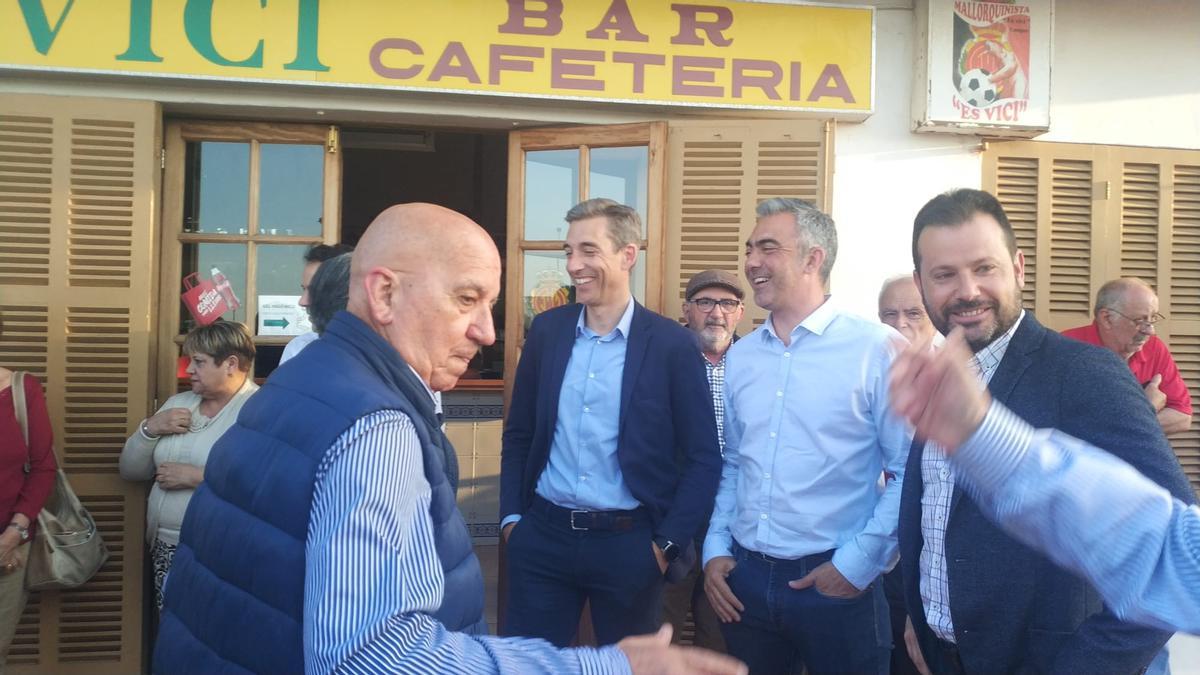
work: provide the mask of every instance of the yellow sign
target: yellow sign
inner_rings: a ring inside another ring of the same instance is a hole
[[[870,112],[873,104],[873,9],[712,0],[692,3],[648,0],[248,0],[11,0],[0,3],[0,69],[79,71],[246,81],[264,81],[698,106]]]

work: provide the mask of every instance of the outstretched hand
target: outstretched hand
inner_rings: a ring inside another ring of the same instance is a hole
[[[623,651],[630,662],[631,670],[634,675],[748,675],[748,670],[745,664],[732,657],[701,648],[671,646],[672,626],[665,623],[656,634],[638,636],[626,638],[617,643],[617,647]]]
[[[973,355],[967,345],[961,328],[955,327],[939,350],[930,350],[930,340],[921,340],[903,349],[894,361],[891,370],[890,398],[893,411],[913,425],[916,437],[937,443],[950,455],[975,432],[982,422],[990,404],[990,396],[968,364]]]

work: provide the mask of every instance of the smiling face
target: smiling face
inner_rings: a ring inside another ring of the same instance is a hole
[[[567,259],[566,269],[576,290],[576,301],[588,307],[606,307],[626,303],[630,295],[630,275],[637,256],[638,247],[632,243],[614,250],[614,243],[609,234],[607,217],[595,216],[570,223],[563,249]]]
[[[799,296],[798,290],[803,286],[806,267],[807,252],[798,234],[795,216],[789,213],[780,213],[759,219],[746,245],[745,275],[753,290],[756,304],[773,312],[788,309]]]
[[[1021,315],[1020,290],[1024,284],[1024,253],[1010,254],[1001,227],[991,215],[977,212],[963,224],[950,226],[932,225],[921,231],[917,245],[920,261],[917,273],[925,306],[933,325],[946,336],[954,326],[960,326],[968,343],[974,351],[978,351],[1009,330]]]

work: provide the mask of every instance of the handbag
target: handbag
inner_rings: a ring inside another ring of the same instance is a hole
[[[92,517],[72,489],[62,469],[58,468],[54,486],[37,518],[37,529],[30,545],[25,584],[28,590],[44,590],[76,587],[87,582],[107,560],[109,554]],[[27,459],[24,469],[27,475],[30,471],[28,416],[24,388],[25,372],[18,371],[13,373],[11,385],[16,416],[25,440]]]
[[[212,279],[200,279],[198,273],[191,273],[182,280],[184,291],[181,295],[181,300],[199,326],[205,326],[214,322],[230,309],[227,299]]]

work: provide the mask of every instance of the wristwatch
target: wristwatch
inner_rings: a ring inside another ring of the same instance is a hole
[[[652,539],[661,551],[665,560],[669,563],[673,562],[679,557],[681,550],[677,544],[662,536],[656,536]]]
[[[14,521],[9,523],[8,527],[16,529],[22,543],[27,542],[30,538],[28,527],[22,526],[18,523]]]

